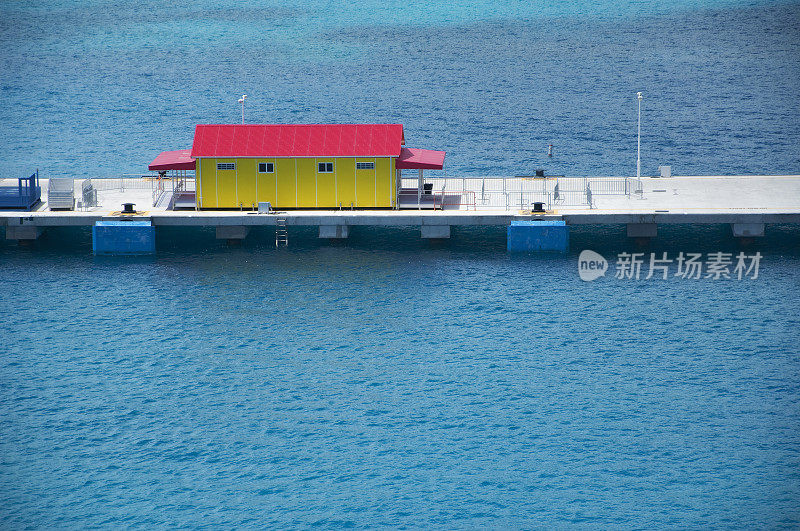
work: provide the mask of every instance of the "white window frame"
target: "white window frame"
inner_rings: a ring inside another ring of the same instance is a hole
[[[375,168],[375,163],[373,162],[356,162],[356,169],[359,170],[374,170]]]
[[[217,165],[217,170],[220,171],[235,171],[236,169],[236,163],[224,163],[218,162]]]
[[[258,173],[262,173],[269,174],[275,173],[274,170],[274,163],[272,162],[259,162],[258,165]],[[265,171],[261,171],[261,164],[265,165]],[[270,171],[270,167],[271,165],[272,169]]]
[[[334,163],[332,162],[318,162],[318,173],[323,173],[330,174],[334,173]],[[320,169],[324,167],[326,169]],[[330,168],[330,170],[327,169]]]

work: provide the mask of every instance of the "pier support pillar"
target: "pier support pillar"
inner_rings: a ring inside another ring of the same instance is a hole
[[[225,225],[216,227],[216,239],[223,239],[231,241],[244,240],[249,233],[251,227],[245,226]]]
[[[8,225],[6,228],[6,240],[35,240],[39,238],[43,232],[43,228],[37,226],[23,225]]]
[[[554,221],[512,221],[507,230],[507,250],[513,252],[538,251],[544,251],[567,252],[569,248],[569,228],[564,221],[556,220]]]
[[[319,225],[319,238],[326,239],[345,239],[349,237],[349,225]]]
[[[155,228],[150,221],[141,220],[129,221],[117,221],[108,220],[95,222],[92,232],[93,240],[93,251],[95,255],[144,255],[155,254]]]
[[[629,223],[627,226],[627,236],[631,238],[653,238],[657,236],[657,224],[653,223]]]
[[[421,238],[426,239],[449,239],[451,235],[451,227],[448,225],[421,225]]]
[[[744,238],[763,237],[765,232],[765,223],[735,223],[731,225],[733,236],[739,238]]]

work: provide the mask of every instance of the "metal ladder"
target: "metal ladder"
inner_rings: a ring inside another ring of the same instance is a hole
[[[276,218],[276,236],[275,243],[277,248],[281,245],[288,246],[288,233],[286,225],[286,218]]]

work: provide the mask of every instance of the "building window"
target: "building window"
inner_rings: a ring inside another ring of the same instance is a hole
[[[261,173],[274,173],[274,164],[272,163],[259,163],[258,166],[258,172]]]
[[[374,162],[357,162],[356,165],[356,169],[363,170],[374,170],[375,166]]]
[[[334,171],[334,164],[331,162],[322,162],[318,163],[318,172],[321,173],[333,173]]]
[[[217,170],[235,170],[236,168],[235,163],[217,163]]]

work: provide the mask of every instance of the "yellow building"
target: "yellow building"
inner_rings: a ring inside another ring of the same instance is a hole
[[[442,168],[444,153],[404,149],[403,127],[399,124],[317,124],[312,125],[197,125],[191,155],[196,161],[196,200],[198,209],[256,209],[259,202],[270,202],[273,208],[393,208],[397,204],[399,189],[399,168]],[[437,164],[420,166],[419,156],[421,152],[440,154],[441,161]]]

